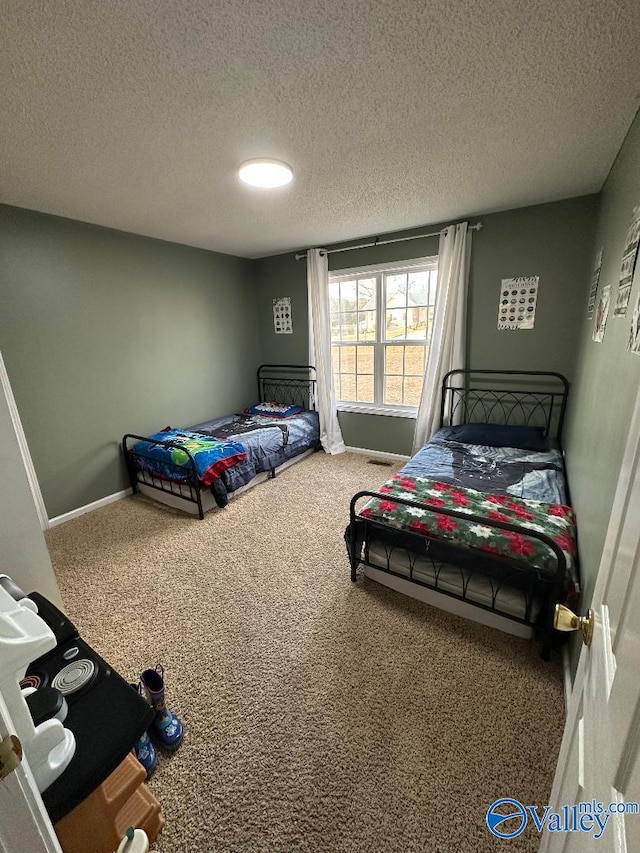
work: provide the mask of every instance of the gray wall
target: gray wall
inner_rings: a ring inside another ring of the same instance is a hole
[[[637,268],[627,317],[615,318],[611,306],[603,342],[598,344],[592,340],[593,320],[587,318],[589,276],[583,282],[582,295],[577,307],[579,324],[577,369],[570,400],[566,439],[567,459],[573,502],[577,512],[582,573],[584,591],[582,611],[589,605],[602,552],[630,420],[640,382],[640,356],[627,351],[631,317],[640,286],[640,264]],[[615,303],[623,246],[635,206],[640,204],[640,113],[631,128],[602,191],[595,241],[592,245],[591,264],[599,247],[604,248],[600,287],[611,283],[612,303]]]
[[[59,591],[27,478],[4,392],[0,386],[0,469],[2,473],[2,487],[0,491],[0,574],[9,574],[27,593],[36,590],[57,604],[62,605]]]
[[[597,196],[588,196],[560,202],[471,218],[471,223],[481,218],[484,228],[474,233],[469,285],[468,364],[475,367],[556,370],[563,372],[571,379],[574,375],[578,336],[576,304],[580,302],[588,272],[597,208]],[[295,261],[293,253],[255,261],[259,292],[258,301],[263,360],[276,362],[305,362],[308,355],[308,329],[305,261]],[[406,454],[411,452],[414,421],[406,418],[340,413],[339,417],[346,445]],[[500,281],[507,276],[540,275],[540,285],[535,328],[529,331],[511,332],[497,330],[497,311]],[[429,238],[329,255],[329,265],[332,270],[376,263],[384,263],[437,254],[438,238]],[[291,296],[294,332],[291,336],[274,334],[272,318],[272,298]],[[402,236],[441,229],[439,224],[394,235]]]
[[[50,518],[116,492],[126,486],[119,443],[124,432],[149,433],[167,425],[184,426],[237,409],[254,398],[255,368],[259,360],[259,339],[250,261],[0,205],[0,344]]]
[[[509,368],[560,371],[572,380],[575,374],[578,333],[577,316],[585,281],[588,276],[591,250],[597,212],[597,196],[588,196],[549,204],[524,208],[481,217],[484,227],[474,238],[470,273],[468,343],[468,365],[500,369]],[[497,314],[500,279],[520,275],[539,275],[540,279],[534,330],[521,331],[497,331]]]

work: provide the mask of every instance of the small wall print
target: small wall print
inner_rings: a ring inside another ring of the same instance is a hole
[[[498,330],[511,330],[530,329],[534,328],[539,278],[538,276],[527,276],[507,279],[503,279],[501,283],[498,313]]]
[[[640,292],[637,297],[632,317],[629,342],[627,348],[630,353],[640,354]]]
[[[276,334],[293,334],[291,304],[290,296],[281,298],[273,298],[274,330]]]
[[[602,290],[598,303],[594,319],[594,326],[592,335],[592,339],[596,342],[602,342],[604,337],[609,310],[611,293],[611,285],[606,285]]]
[[[636,266],[640,241],[640,206],[634,208],[632,222],[626,237],[620,274],[614,316],[621,317],[626,315]]]
[[[594,311],[598,287],[602,265],[603,252],[603,248],[600,248],[596,258],[593,271],[587,309],[588,318],[592,316]]]

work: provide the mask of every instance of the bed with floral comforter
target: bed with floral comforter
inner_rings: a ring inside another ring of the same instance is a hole
[[[381,521],[398,529],[428,535],[466,547],[509,558],[518,558],[547,574],[554,574],[557,564],[556,554],[543,539],[526,534],[530,531],[543,534],[555,543],[564,554],[569,580],[577,586],[576,563],[576,528],[574,511],[566,505],[514,498],[510,495],[486,493],[422,477],[412,477],[400,472],[378,490],[385,498],[371,498],[360,511],[360,517]],[[495,521],[518,526],[518,531],[496,526]],[[473,520],[464,519],[465,515],[473,516]],[[486,524],[480,523],[482,518],[486,519]]]
[[[579,589],[576,519],[569,502],[562,453],[556,440],[548,438],[543,430],[474,424],[457,427],[444,426],[403,468],[376,491],[356,493],[351,501],[350,522],[344,534],[353,578],[362,563],[368,576],[406,592],[406,581],[439,593],[436,604],[447,596],[483,609],[532,630],[542,630],[544,657],[549,656],[555,602],[576,606]],[[475,445],[468,440],[467,432],[481,436],[484,443]],[[387,574],[402,580],[399,585],[386,579]],[[502,447],[496,436],[509,442]]]

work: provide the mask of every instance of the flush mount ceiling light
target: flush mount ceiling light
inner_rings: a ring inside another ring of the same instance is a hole
[[[293,170],[289,165],[281,161],[269,159],[255,159],[244,162],[240,166],[238,172],[240,179],[245,183],[251,186],[261,188],[275,188],[287,185],[293,180]]]

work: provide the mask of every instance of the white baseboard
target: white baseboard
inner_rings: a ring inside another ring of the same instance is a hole
[[[363,448],[348,446],[344,449],[349,452],[387,459],[408,461],[411,456],[399,454]]]
[[[52,528],[85,514],[93,511],[132,494],[132,489],[129,488],[110,495],[61,515],[53,518],[49,520],[49,527]]]
[[[49,520],[48,525],[52,528],[133,494],[132,488],[128,488],[78,508]],[[138,483],[139,491],[166,504],[191,512],[198,513],[197,507],[193,504],[193,508],[174,498],[174,502],[170,501],[173,495],[144,487],[144,483]],[[275,469],[277,474],[315,452],[317,448],[312,448],[288,460]],[[269,479],[269,472],[256,475],[250,482],[236,491],[230,494],[230,496],[239,494],[254,485]],[[202,490],[203,508],[206,510],[213,507],[215,503],[208,490]],[[362,453],[372,453],[363,449]],[[208,497],[212,499],[205,505]]]

